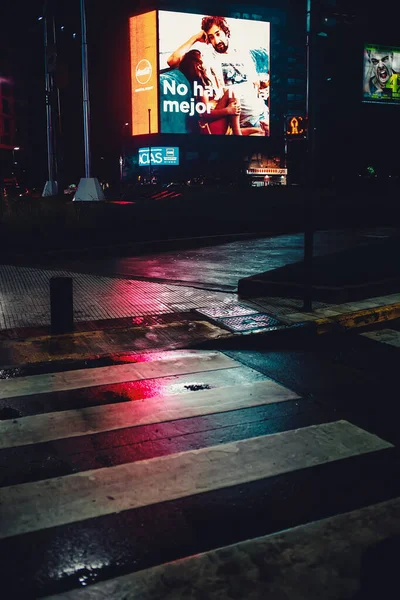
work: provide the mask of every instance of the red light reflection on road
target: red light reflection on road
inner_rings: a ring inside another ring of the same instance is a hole
[[[138,352],[134,352],[125,354],[114,355],[110,355],[110,359],[114,364],[147,362],[168,360],[175,359],[181,359],[189,356],[193,356],[193,351],[183,350],[179,350],[175,351],[159,351],[151,352],[147,351],[142,353]],[[139,325],[143,322],[144,317],[132,317],[132,323]]]
[[[197,390],[207,389],[202,381],[194,373],[193,378],[183,380],[175,376],[168,377],[148,379],[92,388],[85,391],[87,400],[91,404],[101,405],[102,404],[119,403],[152,398],[158,396],[170,396],[174,395],[178,396],[183,393],[194,392]]]

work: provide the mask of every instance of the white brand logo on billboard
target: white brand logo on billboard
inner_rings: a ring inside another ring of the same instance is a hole
[[[139,61],[136,67],[135,75],[137,80],[139,84],[143,85],[147,83],[150,79],[152,74],[152,67],[150,62],[146,58]]]

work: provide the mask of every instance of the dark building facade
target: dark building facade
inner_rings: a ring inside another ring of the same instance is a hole
[[[26,135],[24,101],[24,89],[18,68],[11,49],[2,40],[0,50],[0,175],[4,180],[11,179],[22,180],[24,171],[23,167],[24,163],[23,155],[26,144]]]

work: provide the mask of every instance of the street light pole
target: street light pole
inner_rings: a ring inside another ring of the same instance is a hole
[[[82,76],[83,98],[83,115],[84,137],[85,165],[85,177],[90,179],[91,166],[90,143],[90,112],[89,95],[88,72],[87,41],[86,18],[85,4],[84,0],[80,0],[81,22],[82,44]]]
[[[46,112],[46,117],[47,157],[48,177],[42,195],[44,197],[57,195],[58,189],[57,181],[55,179],[55,166],[54,143],[53,112],[52,100],[53,96],[53,84],[51,70],[54,65],[51,65],[50,54],[48,40],[48,2],[45,0],[43,11],[44,33],[45,76],[45,90]],[[55,45],[53,39],[52,58],[55,63]]]
[[[84,0],[80,0],[81,31],[82,55],[82,77],[83,99],[83,118],[84,140],[85,170],[85,177],[80,180],[77,191],[74,197],[74,201],[93,201],[104,200],[104,193],[97,178],[91,178],[90,130],[90,113],[89,92],[88,69],[87,42],[86,17],[85,3]]]
[[[315,122],[314,118],[315,110],[314,104],[315,100],[314,94],[315,84],[313,80],[315,73],[312,67],[314,58],[313,51],[313,37],[314,33],[312,19],[312,0],[307,0],[306,11],[306,33],[307,37],[306,46],[307,76],[306,99],[307,141],[307,182],[306,191],[304,199],[304,286],[303,311],[312,311],[312,270],[314,237],[313,226],[313,210],[315,190]]]

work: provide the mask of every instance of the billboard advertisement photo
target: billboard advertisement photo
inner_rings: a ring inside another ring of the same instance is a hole
[[[366,45],[364,49],[364,71],[363,100],[364,102],[400,104],[400,48],[396,48],[383,46]]]
[[[160,82],[160,133],[196,133],[210,135],[269,135],[269,126],[270,24],[265,22],[177,12],[159,11],[159,60]]]
[[[132,99],[132,135],[155,133],[254,136],[269,136],[270,68],[270,22],[169,11],[152,11],[129,19]]]

